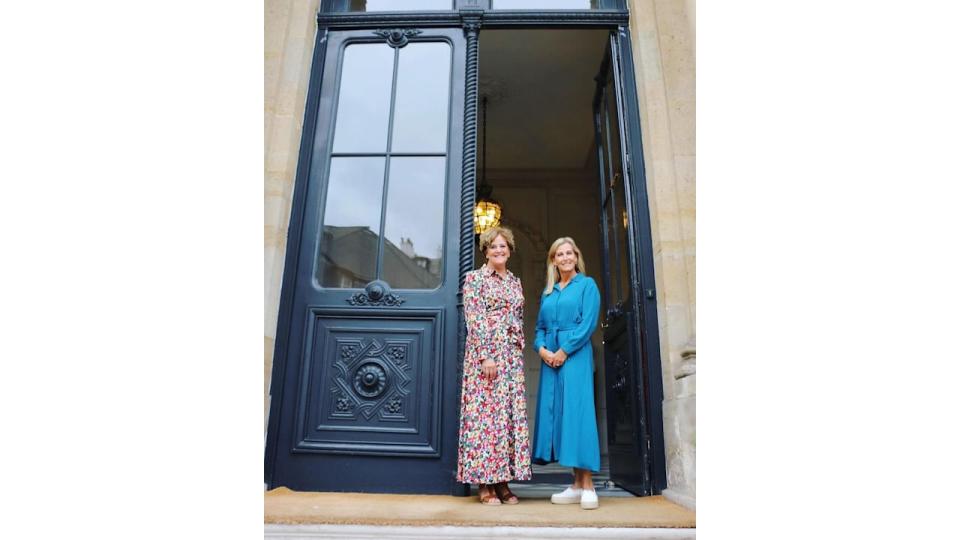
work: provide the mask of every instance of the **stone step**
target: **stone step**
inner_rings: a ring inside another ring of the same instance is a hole
[[[572,483],[573,477],[570,468],[562,466],[557,463],[553,463],[546,465],[533,465],[533,480],[510,482],[511,490],[520,498],[549,498],[551,494],[562,491]],[[593,475],[594,484],[599,497],[634,497],[635,495],[618,487],[610,480],[607,456],[602,456],[600,470]],[[472,495],[477,495],[476,486],[471,489]]]
[[[515,527],[503,526],[495,527],[431,526],[416,527],[404,526],[332,525],[288,525],[266,524],[264,530],[264,540],[312,540],[316,539],[375,540],[395,539],[402,540],[478,540],[501,539],[542,540],[567,539],[593,539],[616,540],[636,539],[647,540],[695,540],[697,529],[645,528],[541,527]]]

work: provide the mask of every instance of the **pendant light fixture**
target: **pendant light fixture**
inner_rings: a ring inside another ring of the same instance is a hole
[[[487,165],[486,161],[487,151],[487,97],[485,94],[482,99],[483,125],[482,150],[482,172],[481,181],[477,190],[477,197],[474,215],[475,234],[480,234],[487,230],[500,224],[501,206],[492,196],[493,188],[486,181]]]

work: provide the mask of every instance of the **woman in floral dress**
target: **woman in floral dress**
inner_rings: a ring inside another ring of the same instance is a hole
[[[463,288],[463,300],[467,331],[463,371],[457,481],[478,484],[479,499],[482,504],[518,504],[518,500],[506,483],[511,480],[526,480],[531,478],[529,434],[526,409],[523,358],[523,293],[520,280],[506,269],[506,263],[515,246],[512,231],[498,226],[480,235],[480,248],[488,261],[482,267],[467,274]]]

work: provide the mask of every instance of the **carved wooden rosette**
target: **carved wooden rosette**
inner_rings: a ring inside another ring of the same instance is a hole
[[[340,344],[339,355],[333,362],[335,370],[330,392],[334,400],[330,417],[336,419],[356,419],[358,413],[368,421],[376,416],[381,419],[404,418],[403,411],[404,400],[411,392],[411,367],[407,361],[407,343],[388,342],[382,343],[375,339]]]
[[[367,284],[363,292],[356,293],[346,300],[351,306],[386,306],[395,307],[403,304],[406,300],[392,292],[389,286],[386,282],[379,280],[375,280]]]

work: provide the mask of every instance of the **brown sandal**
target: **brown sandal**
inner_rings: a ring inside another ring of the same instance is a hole
[[[489,485],[480,484],[478,488],[478,493],[481,504],[486,505],[500,505],[501,501],[493,488]]]
[[[495,484],[494,489],[498,498],[503,504],[514,505],[519,503],[519,499],[509,488],[508,483],[504,482],[503,483]]]

